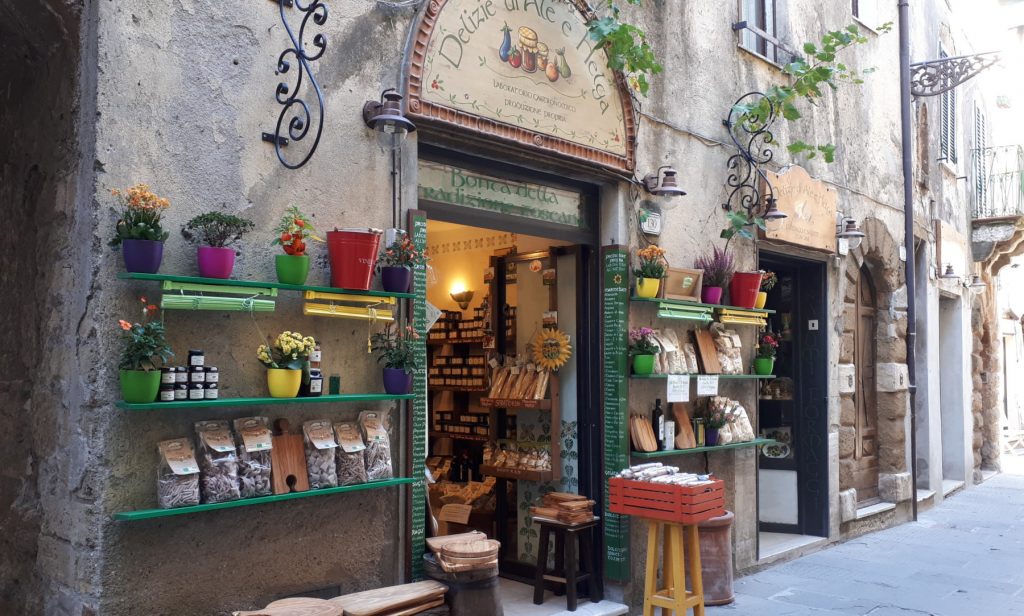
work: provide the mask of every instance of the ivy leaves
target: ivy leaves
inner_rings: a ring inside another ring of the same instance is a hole
[[[605,50],[609,68],[627,73],[630,77],[632,85],[645,97],[648,93],[650,84],[648,78],[663,71],[647,41],[645,31],[631,24],[619,21],[620,10],[613,0],[601,0],[609,12],[605,16],[591,20],[587,25],[592,39]],[[638,6],[642,5],[642,0],[626,0],[629,4]]]

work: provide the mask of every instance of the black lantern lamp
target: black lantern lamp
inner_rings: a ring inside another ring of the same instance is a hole
[[[943,273],[939,275],[940,280],[941,279],[949,280],[954,279],[958,279],[959,277],[955,272],[952,264],[947,264]]]
[[[393,151],[399,149],[408,134],[415,131],[417,127],[401,112],[401,102],[404,98],[394,89],[387,89],[382,92],[380,101],[367,101],[363,108],[363,118],[366,125],[377,132],[378,141],[382,148]]]
[[[856,220],[852,218],[844,217],[841,221],[836,237],[839,239],[843,239],[847,240],[847,244],[850,249],[854,249],[858,247],[866,235],[860,229]]]
[[[646,190],[651,194],[656,196],[671,197],[678,197],[688,194],[678,186],[676,177],[677,171],[673,168],[669,166],[661,166],[657,172],[646,175],[643,179],[643,184]]]

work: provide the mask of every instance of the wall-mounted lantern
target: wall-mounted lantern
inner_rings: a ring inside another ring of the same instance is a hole
[[[378,142],[383,149],[393,151],[398,150],[401,146],[408,134],[416,130],[416,126],[402,113],[401,106],[402,97],[394,88],[383,90],[379,101],[367,101],[364,105],[362,112],[364,121],[367,126],[375,130],[378,138]]]
[[[643,184],[646,190],[651,194],[656,196],[671,197],[677,197],[686,195],[686,192],[679,187],[677,181],[677,171],[673,168],[669,166],[662,166],[655,173],[647,174],[643,179]]]
[[[837,225],[836,239],[846,240],[848,249],[854,249],[858,247],[866,235],[860,230],[859,225],[855,219],[840,214],[840,219]]]
[[[959,276],[955,272],[954,268],[952,264],[947,264],[944,271],[938,277],[945,280],[959,279]]]
[[[980,276],[976,274],[971,276],[969,283],[965,279],[965,287],[973,294],[979,294],[984,291],[987,286]]]

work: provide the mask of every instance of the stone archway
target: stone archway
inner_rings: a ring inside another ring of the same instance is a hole
[[[906,437],[905,419],[909,408],[908,377],[906,362],[906,310],[905,271],[899,256],[899,245],[883,222],[874,218],[867,218],[863,225],[865,237],[860,246],[850,251],[845,261],[845,271],[840,284],[843,294],[842,336],[838,368],[840,404],[839,450],[840,497],[843,523],[855,519],[857,499],[854,476],[857,471],[856,454],[859,446],[857,432],[858,414],[856,400],[859,376],[855,362],[856,344],[855,331],[862,318],[857,309],[858,290],[862,276],[869,276],[875,290],[874,341],[875,363],[874,370],[873,415],[876,419],[874,443],[878,472],[878,496],[882,501],[900,502],[911,497],[912,484],[906,461]]]

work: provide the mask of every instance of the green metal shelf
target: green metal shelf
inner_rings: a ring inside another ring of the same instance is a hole
[[[648,459],[671,456],[686,455],[705,452],[768,445],[778,443],[774,439],[757,438],[753,440],[739,443],[732,443],[724,445],[707,446],[684,449],[664,450],[653,452],[631,452],[631,456],[637,458]]]
[[[411,299],[416,298],[414,293],[396,293],[373,290],[354,290],[325,286],[284,284],[279,282],[227,279],[219,279],[178,275],[119,272],[118,279],[153,281],[169,281],[182,283],[259,288],[274,288],[282,290],[299,292],[312,291],[324,293],[346,294],[376,297]]]
[[[744,380],[767,379],[775,379],[776,375],[752,375],[754,374],[727,375],[723,374],[717,375],[691,374],[691,381],[696,383],[696,377],[703,376],[716,376],[721,380]],[[667,379],[669,375],[665,374],[637,375],[631,374],[630,379]],[[681,376],[688,376],[686,375],[678,375]]]
[[[675,305],[683,307],[708,308],[716,310],[727,310],[739,312],[747,312],[754,316],[758,316],[768,314],[775,314],[776,311],[768,309],[751,309],[732,306],[721,304],[708,304],[696,302],[659,298],[645,298],[633,295],[630,299],[631,302],[641,302],[671,305]]]
[[[204,512],[215,510],[249,506],[312,497],[390,487],[415,483],[413,478],[395,478],[391,479],[348,486],[337,487],[244,499],[220,503],[207,504],[169,509],[149,509],[121,512],[114,514],[113,519],[120,521],[134,521]]]
[[[117,402],[117,408],[136,411],[206,408],[278,405],[365,402],[392,401],[397,400],[410,400],[415,398],[414,394],[402,395],[380,394],[340,394],[315,397],[278,398],[266,397],[252,397],[222,398],[209,400],[139,403],[129,403],[122,401]]]

